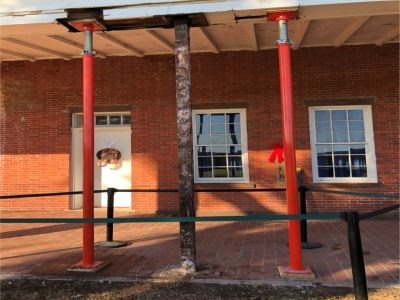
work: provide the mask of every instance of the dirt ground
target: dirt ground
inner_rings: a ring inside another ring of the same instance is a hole
[[[43,299],[147,299],[272,299],[276,300],[287,299],[354,299],[352,288],[317,286],[282,286],[260,285],[244,285],[195,283],[186,281],[172,282],[152,282],[148,281],[134,282],[113,282],[101,280],[95,281],[73,280],[43,280],[20,279],[16,280],[1,280],[0,296],[1,300],[12,299],[18,300]],[[400,289],[396,288],[369,289],[369,299],[400,299]]]

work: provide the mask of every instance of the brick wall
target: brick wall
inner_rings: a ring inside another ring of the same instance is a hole
[[[71,158],[71,109],[81,106],[82,97],[81,78],[81,60],[48,60],[33,62],[3,62],[1,66],[1,161],[0,182],[1,194],[35,193],[70,190]],[[312,183],[308,118],[308,108],[303,101],[318,99],[353,99],[373,97],[374,101],[372,108],[379,185],[330,185],[329,188],[343,188],[358,191],[397,193],[399,188],[399,141],[398,137],[399,113],[399,68],[398,45],[380,46],[351,46],[336,48],[305,48],[293,52],[293,71],[296,129],[297,165],[303,169],[305,184]],[[136,188],[176,188],[178,179],[174,60],[173,56],[152,56],[143,58],[127,57],[96,59],[96,105],[100,107],[132,105],[132,186]],[[247,119],[250,181],[258,187],[276,187],[276,166],[267,162],[272,143],[281,142],[279,79],[276,50],[253,52],[233,52],[214,54],[192,54],[192,95],[193,105],[212,106],[219,104],[245,105],[247,109]],[[250,211],[284,212],[286,208],[285,193],[202,193],[197,196],[197,209],[202,213],[230,212],[243,213]],[[320,211],[352,209],[368,210],[389,205],[395,200],[329,196],[325,194],[311,193],[309,197],[309,211]],[[132,209],[149,212],[178,210],[178,197],[174,194],[142,194],[133,196]],[[8,200],[1,200],[1,207],[5,209],[69,209],[69,197]]]

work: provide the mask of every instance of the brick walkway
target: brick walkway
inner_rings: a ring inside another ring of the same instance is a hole
[[[196,276],[200,278],[278,280],[277,265],[288,265],[287,222],[258,222],[209,222],[197,223],[197,247],[199,271]],[[81,224],[1,224],[0,258],[1,276],[16,274],[72,276],[66,269],[81,259]],[[95,275],[79,274],[75,276],[113,276],[139,278],[162,278],[168,276],[168,271],[179,265],[179,248],[178,223],[156,223],[134,224],[115,224],[114,239],[129,242],[127,247],[108,249],[96,249],[95,255],[97,259],[108,261],[108,266]],[[328,283],[351,284],[352,280],[345,225],[344,221],[308,221],[308,241],[324,244],[322,248],[303,251],[304,264],[311,267],[317,277],[315,281]],[[399,284],[399,226],[398,221],[361,221],[361,229],[368,284],[386,285]],[[10,212],[2,211],[1,217],[81,217],[81,211],[55,212]],[[95,238],[96,242],[105,240],[105,225],[95,225]],[[96,211],[96,217],[104,217],[105,211],[100,209]],[[124,211],[117,211],[116,216],[126,216],[130,212]]]

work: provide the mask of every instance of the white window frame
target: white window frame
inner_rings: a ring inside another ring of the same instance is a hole
[[[119,111],[117,112],[95,112],[94,115],[94,127],[99,128],[112,128],[127,127],[131,127],[132,120],[132,118],[130,123],[128,124],[122,124],[124,123],[118,124],[110,124],[109,120],[111,116],[120,116],[122,121],[123,116],[129,116],[131,119],[131,113],[126,111]],[[80,113],[73,113],[72,116],[72,128],[83,128],[83,123],[82,121],[82,126],[78,126],[77,121],[77,117],[79,116],[83,116],[83,113],[79,112]],[[107,118],[107,125],[97,125],[96,122],[96,117],[99,116],[106,116]]]
[[[200,110],[192,110],[192,121],[193,143],[194,172],[194,182],[197,183],[248,183],[249,181],[248,151],[247,140],[247,130],[246,113],[246,109],[204,109]],[[242,159],[243,177],[239,178],[200,178],[199,175],[198,160],[196,148],[196,114],[212,114],[215,113],[240,113],[240,130],[242,150]]]
[[[312,163],[313,181],[315,183],[377,183],[377,175],[373,128],[372,110],[370,105],[350,105],[348,106],[317,106],[309,107],[309,116],[310,138]],[[361,109],[363,112],[364,123],[366,159],[367,169],[367,177],[319,177],[316,146],[317,142],[316,139],[315,116],[315,112],[321,110],[347,110],[350,109]]]

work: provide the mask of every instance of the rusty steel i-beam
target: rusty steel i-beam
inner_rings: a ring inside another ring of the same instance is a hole
[[[190,70],[190,34],[189,19],[186,17],[179,17],[174,20],[175,34],[175,59],[176,81],[177,117],[178,154],[179,164],[179,194],[180,216],[195,216],[194,187],[193,152],[192,123],[191,98],[190,89],[191,85]],[[181,266],[189,273],[195,272],[196,266],[195,222],[180,222],[180,228],[181,260]]]

